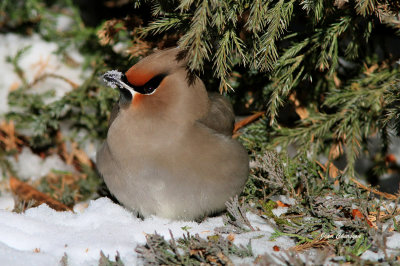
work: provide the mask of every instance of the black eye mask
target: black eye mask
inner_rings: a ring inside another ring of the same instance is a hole
[[[114,70],[106,72],[103,76],[103,79],[107,84],[113,88],[118,88],[121,90],[132,90],[138,93],[146,95],[150,95],[153,94],[160,84],[166,75],[165,74],[161,74],[157,75],[141,86],[135,86],[130,83],[129,82],[124,74],[115,70]]]
[[[128,85],[135,91],[141,94],[148,95],[153,94],[158,87],[165,76],[166,75],[158,75],[154,77],[144,84],[145,85],[139,86],[135,86],[130,83],[125,75],[123,75],[121,79],[121,81],[122,81]]]

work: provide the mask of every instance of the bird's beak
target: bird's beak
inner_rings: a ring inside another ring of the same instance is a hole
[[[102,76],[105,83],[109,85],[110,87],[115,88],[122,89],[126,89],[134,96],[136,93],[132,87],[127,84],[125,75],[122,73],[116,70],[110,70],[112,71],[108,71]]]

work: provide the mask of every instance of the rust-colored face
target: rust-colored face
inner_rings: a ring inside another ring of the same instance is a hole
[[[154,76],[150,76],[142,80],[146,80],[147,81],[143,81],[144,83],[140,85],[136,85],[140,83],[136,81],[142,78],[139,74],[138,77],[140,78],[136,79],[133,78],[129,79],[125,74],[122,78],[122,81],[126,84],[131,87],[134,91],[143,95],[150,95],[154,93],[158,87],[165,76],[164,74],[159,74]],[[133,84],[130,80],[133,80]]]
[[[123,96],[131,98],[132,104],[137,104],[145,97],[154,93],[166,75],[162,74],[152,75],[148,72],[135,71],[134,67],[127,71],[127,76],[117,71],[110,71],[103,75],[104,80],[110,84],[110,86],[118,88]]]
[[[150,70],[138,69],[135,64],[134,66],[129,69],[125,74],[126,77],[129,82],[130,83],[135,86],[142,86],[145,84],[156,75],[153,71]]]
[[[103,75],[104,80],[111,86],[120,90],[121,94],[124,98],[125,102],[131,102],[131,104],[135,106],[148,97],[156,92],[164,78],[178,69],[184,67],[185,62],[177,59],[177,56],[180,50],[177,48],[157,52],[143,59],[130,68],[125,74],[117,71],[110,71]]]

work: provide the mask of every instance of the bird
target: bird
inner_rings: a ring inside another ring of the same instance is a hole
[[[188,58],[183,49],[177,47],[158,51],[144,58],[123,73],[116,70],[107,71],[103,76],[104,81],[110,86],[119,90],[120,97],[112,110],[106,139],[98,151],[96,157],[97,168],[109,190],[121,204],[142,218],[154,216],[175,220],[194,221],[220,213],[226,209],[225,203],[243,190],[249,174],[249,160],[248,153],[241,143],[232,137],[235,117],[231,103],[219,93],[208,93],[201,79],[189,71],[187,66]]]

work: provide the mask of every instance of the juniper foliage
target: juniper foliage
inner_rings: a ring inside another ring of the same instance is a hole
[[[156,233],[146,235],[146,245],[140,245],[135,249],[146,265],[211,265],[215,264],[220,265],[234,265],[228,255],[234,255],[241,258],[254,256],[253,255],[250,241],[247,246],[240,245],[240,246],[235,245],[231,240],[220,235],[216,235],[208,236],[207,239],[201,238],[198,234],[192,235],[188,233],[176,241],[171,231],[170,232],[171,240],[168,241],[162,236]]]
[[[282,0],[274,1],[197,1],[184,0],[167,3],[160,1],[148,1],[154,6],[153,16],[157,18],[141,30],[145,34],[166,34],[177,31],[180,37],[177,43],[190,52],[190,69],[197,71],[211,70],[220,82],[219,88],[222,92],[230,89],[252,91],[252,107],[267,111],[266,126],[257,140],[285,146],[295,142],[302,152],[311,150],[315,154],[326,153],[332,161],[345,153],[348,174],[354,175],[354,162],[370,136],[378,132],[383,139],[382,152],[387,153],[387,141],[392,128],[399,136],[399,82],[399,54],[395,47],[400,35],[399,1],[354,0],[318,1],[305,0],[301,1]],[[298,118],[282,122],[290,107]],[[255,92],[248,86],[255,86],[263,93]],[[253,83],[258,77],[260,81]]]

